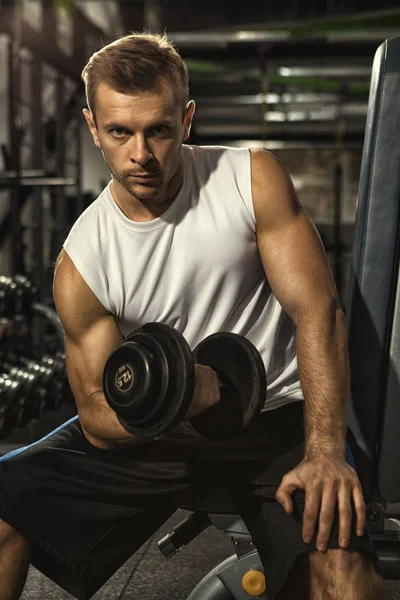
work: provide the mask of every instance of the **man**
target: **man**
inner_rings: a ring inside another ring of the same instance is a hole
[[[357,473],[345,459],[349,382],[345,324],[332,277],[317,233],[296,197],[291,181],[280,163],[269,152],[187,145],[195,104],[189,101],[186,67],[166,37],[133,33],[94,53],[83,72],[88,104],[84,117],[113,177],[109,185],[73,226],[57,262],[54,283],[55,303],[65,330],[67,371],[80,415],[34,446],[7,457],[1,464],[0,519],[0,598],[9,600],[20,597],[29,560],[78,598],[89,598],[178,507],[218,486],[227,488],[252,535],[265,569],[269,600],[309,599],[378,600],[384,597],[382,577],[365,525],[365,505]],[[192,348],[213,332],[224,330],[247,336],[258,348],[267,368],[267,400],[262,414],[238,439],[220,443],[204,440],[187,426],[191,418],[219,401],[218,379],[212,369],[197,365],[194,395],[184,425],[155,440],[145,443],[126,432],[102,395],[102,373],[108,356],[132,330],[150,321],[161,321],[181,331]]]

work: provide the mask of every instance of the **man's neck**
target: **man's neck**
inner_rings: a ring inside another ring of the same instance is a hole
[[[140,222],[145,222],[153,220],[161,216],[171,205],[175,199],[181,188],[183,183],[183,170],[181,164],[175,173],[164,189],[162,189],[158,195],[144,200],[138,199],[131,194],[113,178],[111,184],[111,193],[114,200],[126,217],[133,221]]]

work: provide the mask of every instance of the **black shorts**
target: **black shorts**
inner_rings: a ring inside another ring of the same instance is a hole
[[[227,491],[250,532],[265,569],[269,600],[273,599],[285,580],[294,561],[299,554],[316,549],[316,535],[310,545],[302,541],[302,512],[304,508],[304,491],[294,492],[295,512],[289,516],[274,498],[283,476],[302,461],[304,447],[303,402],[297,402],[261,415],[241,437],[229,442],[212,442],[205,440],[183,425],[164,437],[144,445],[112,451],[96,449],[85,438],[77,418],[72,419],[38,442],[0,458],[0,517],[32,542],[32,564],[78,599],[89,599],[119,568],[180,507],[186,507],[221,490]],[[366,552],[379,568],[379,561],[374,551],[370,534],[367,528],[361,539],[353,532],[349,549]],[[338,524],[336,518],[329,544],[330,548],[338,548]]]

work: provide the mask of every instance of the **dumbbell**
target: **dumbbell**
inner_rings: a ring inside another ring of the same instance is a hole
[[[23,366],[28,372],[36,374],[38,376],[36,389],[38,397],[40,398],[40,405],[41,415],[46,410],[53,409],[57,402],[56,394],[54,392],[53,385],[56,373],[54,369],[44,364],[33,359],[28,359],[21,357],[21,362]]]
[[[56,410],[64,403],[64,392],[66,375],[65,366],[65,361],[54,355],[45,355],[40,358],[41,363],[52,371],[52,393],[54,397],[52,408]]]
[[[18,402],[19,407],[18,411],[17,426],[23,426],[32,419],[41,417],[45,409],[45,399],[40,387],[40,381],[41,375],[39,372],[30,370],[25,368],[19,364],[13,364],[3,361],[2,366],[4,372],[4,376],[7,376],[21,384]]]
[[[3,372],[0,376],[0,438],[5,438],[18,423],[20,407],[19,401],[22,396],[22,384]]]
[[[37,412],[36,416],[39,417],[48,409],[53,407],[54,397],[52,394],[52,383],[54,378],[54,374],[53,370],[38,360],[21,355],[13,354],[10,353],[8,357],[9,361],[4,363],[10,372],[13,366],[14,370],[20,369],[35,376],[35,390],[36,406]]]
[[[257,349],[246,337],[228,332],[220,332],[207,337],[192,351],[182,334],[170,326],[160,323],[149,323],[131,333],[117,349],[112,352],[105,365],[103,376],[103,390],[107,401],[126,430],[139,438],[149,439],[163,435],[181,422],[188,410],[192,400],[195,381],[195,364],[207,365],[217,373],[220,389],[220,402],[192,419],[191,426],[206,439],[223,440],[239,436],[250,422],[261,410],[265,401],[267,385],[264,363]]]
[[[35,369],[37,364],[39,365],[40,372],[44,370],[41,367],[45,368],[42,380],[41,382],[46,392],[46,409],[50,409],[57,410],[63,403],[65,399],[65,391],[67,379],[66,377],[65,360],[60,356],[47,354],[42,356],[39,360],[38,364],[31,360],[26,362],[28,368]]]
[[[47,409],[57,410],[61,405],[63,401],[63,392],[64,382],[61,374],[65,370],[60,358],[45,355],[37,361],[27,357],[19,355],[14,357],[14,364],[4,361],[2,364],[4,370],[12,377],[16,380],[24,384],[25,393],[23,398],[21,395],[20,404],[24,406],[22,421],[22,425],[34,418],[40,418]],[[11,355],[8,359],[12,360]]]

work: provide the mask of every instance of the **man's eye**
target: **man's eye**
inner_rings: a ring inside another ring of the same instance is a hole
[[[169,127],[168,127],[165,125],[158,125],[154,127],[153,127],[151,131],[158,135],[162,135],[167,133],[169,131]]]
[[[121,137],[126,134],[125,130],[124,130],[120,128],[114,128],[110,130],[110,133],[115,137]]]

